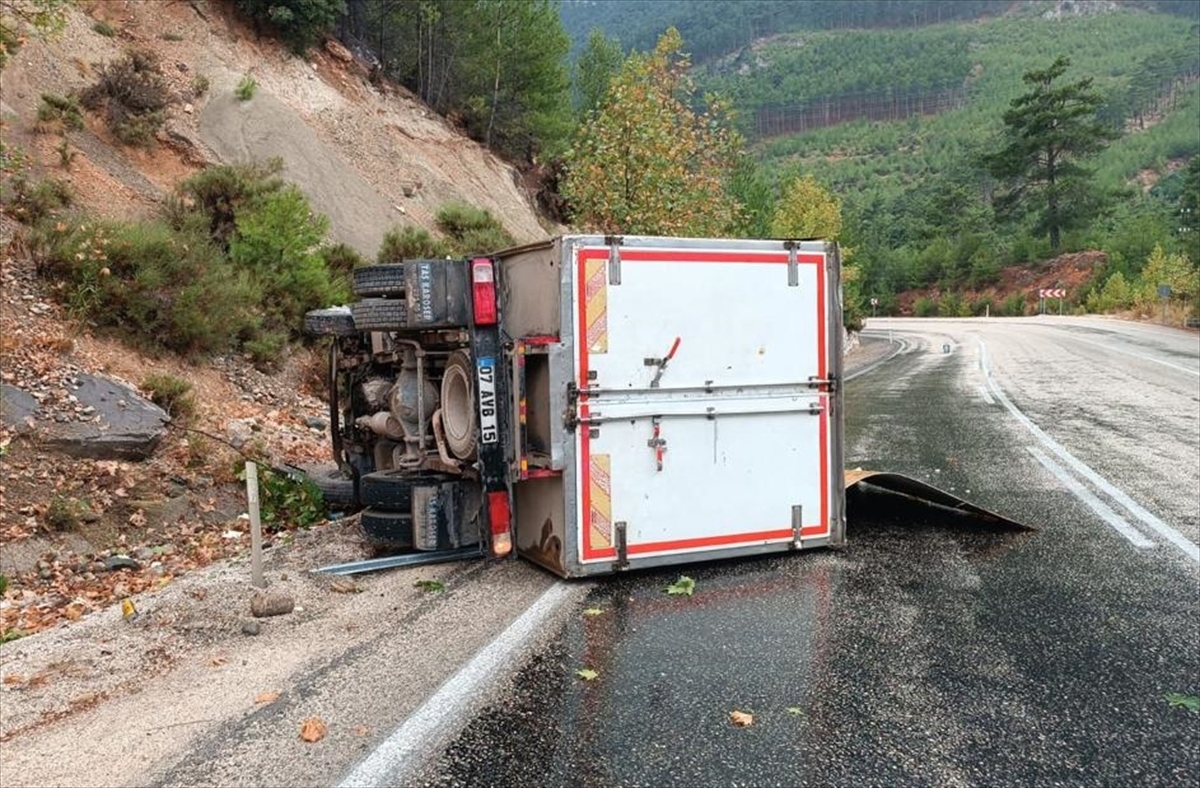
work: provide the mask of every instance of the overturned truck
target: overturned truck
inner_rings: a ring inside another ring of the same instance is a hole
[[[416,259],[355,269],[354,304],[307,313],[304,327],[311,334],[331,336],[328,383],[332,447],[339,471],[321,484],[332,498],[361,510],[362,531],[377,548],[399,554],[326,569],[335,573],[480,555],[518,554],[566,578],[628,569],[840,544],[845,541],[846,489],[868,475],[843,475],[841,303],[837,246],[824,242],[571,235],[490,255],[463,259]],[[866,480],[905,494],[998,520],[1003,519],[912,479],[881,473]]]

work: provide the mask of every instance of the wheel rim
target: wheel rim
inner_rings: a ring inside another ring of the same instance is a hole
[[[476,448],[475,427],[475,412],[472,382],[467,371],[469,367],[465,355],[458,353],[452,356],[443,376],[441,391],[442,422],[448,447],[455,456],[461,459],[468,459],[473,456]]]

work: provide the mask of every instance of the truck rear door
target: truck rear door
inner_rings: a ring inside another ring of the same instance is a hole
[[[568,401],[574,428],[575,541],[580,573],[819,545],[841,540],[844,492],[841,477],[841,421],[835,380],[840,368],[840,311],[836,251],[823,243],[627,238],[618,244],[587,237],[563,248],[569,276],[574,384]]]

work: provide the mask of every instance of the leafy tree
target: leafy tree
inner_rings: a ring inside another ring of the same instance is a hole
[[[1130,286],[1122,272],[1117,271],[1105,280],[1103,287],[1098,290],[1093,290],[1086,299],[1086,307],[1090,312],[1103,313],[1118,309],[1126,308],[1131,305],[1132,295]]]
[[[1156,245],[1145,265],[1134,287],[1134,295],[1138,304],[1144,307],[1151,306],[1159,301],[1157,289],[1161,283],[1171,287],[1171,298],[1188,299],[1197,296],[1200,275],[1183,255],[1166,253],[1160,245]]]
[[[594,29],[589,36],[587,44],[576,63],[574,86],[575,107],[581,118],[598,108],[604,99],[611,81],[620,71],[624,57],[619,39],[607,37],[600,29]]]
[[[741,137],[730,128],[726,107],[712,96],[706,97],[704,109],[695,111],[695,90],[689,75],[689,58],[681,53],[682,39],[674,28],[665,31],[653,52],[631,54],[611,84],[599,111],[579,127],[573,146],[566,154],[567,173],[563,187],[578,226],[607,232],[661,235],[719,235],[733,225],[740,208],[727,193],[741,147]]]
[[[771,224],[771,236],[779,238],[815,238],[837,240],[841,234],[843,221],[840,201],[838,197],[820,185],[812,175],[795,176],[785,187]],[[864,317],[863,273],[860,267],[847,262],[851,254],[850,248],[842,248],[841,280],[843,300],[843,324],[850,330],[861,330]]]
[[[795,177],[785,186],[771,226],[771,235],[780,238],[820,238],[836,240],[841,233],[842,225],[841,202],[836,196],[819,184],[810,173],[801,177]]]
[[[266,24],[278,30],[280,36],[299,54],[316,43],[337,24],[338,20],[348,12],[344,0],[235,0],[235,6],[254,20],[256,24]]]
[[[1035,229],[1048,235],[1052,251],[1059,251],[1063,230],[1084,225],[1094,215],[1098,200],[1090,182],[1092,172],[1081,165],[1080,161],[1099,152],[1118,135],[1095,118],[1103,99],[1092,87],[1092,77],[1063,84],[1060,80],[1069,66],[1068,58],[1058,57],[1047,69],[1026,71],[1022,79],[1032,90],[1013,99],[1010,109],[1003,115],[1007,140],[1005,147],[984,159],[989,171],[1008,186],[1007,191],[997,198],[997,208],[1006,213],[1020,208],[1036,210],[1038,216]]]
[[[16,52],[24,41],[27,31],[31,30],[40,35],[52,34],[62,30],[66,22],[66,10],[72,0],[0,0],[0,70],[3,70],[8,58]]]

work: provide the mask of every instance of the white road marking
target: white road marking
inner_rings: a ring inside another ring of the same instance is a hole
[[[996,404],[994,400],[989,393],[986,386],[981,385],[979,388],[980,395],[987,404],[992,405]]]
[[[1116,531],[1137,547],[1145,548],[1154,547],[1154,543],[1149,540],[1067,472],[1062,466],[1055,462],[1035,447],[1030,446],[1026,449],[1069,490],[1087,505]]]
[[[511,664],[518,651],[558,608],[581,587],[557,580],[515,620],[443,685],[419,708],[338,784],[340,788],[411,784],[416,772],[443,741],[451,737],[486,687],[497,679],[505,666]]]
[[[1068,332],[1066,335],[1071,341],[1075,341],[1096,346],[1108,351],[1115,352],[1155,363],[1187,373],[1194,376],[1200,377],[1200,371],[1194,370],[1149,356],[1121,349],[1117,347],[1092,340],[1084,339],[1076,336]]]
[[[980,349],[985,379],[995,398],[1046,447],[1064,461],[1079,475],[1089,481],[1143,523],[1150,527],[1195,562],[1200,563],[1200,547],[1186,538],[1177,530],[1147,510],[1122,491],[1106,480],[1072,454],[1035,424],[1011,402],[992,378],[986,360],[986,344],[979,338]]]

